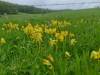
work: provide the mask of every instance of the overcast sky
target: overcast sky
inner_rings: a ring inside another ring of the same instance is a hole
[[[4,0],[2,1],[6,1],[19,4],[28,5],[38,5],[42,4],[40,5],[49,4],[56,4],[54,3],[58,4],[62,4],[65,3],[63,4],[68,3],[76,3],[89,2],[100,2],[100,0]],[[56,6],[58,5],[54,6],[37,6],[39,7],[53,9],[64,9],[68,8],[69,10],[69,8],[73,9],[84,8],[90,8],[98,6],[100,6],[100,3],[91,4],[85,3],[87,4],[72,4],[64,5],[60,5]]]

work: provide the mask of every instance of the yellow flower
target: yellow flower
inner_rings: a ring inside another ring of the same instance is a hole
[[[100,51],[92,51],[90,57],[92,59],[99,60],[100,58]]]
[[[43,31],[42,27],[41,27],[37,25],[38,26],[34,26],[34,30],[35,32],[39,32],[42,33]]]
[[[71,45],[75,45],[77,43],[76,39],[71,39]]]
[[[56,32],[55,35],[56,39],[62,42],[64,41],[65,37],[69,36],[68,35],[68,31],[63,31],[59,32]]]
[[[33,27],[30,23],[24,28],[24,32],[28,35],[32,35],[33,33],[34,28]]]
[[[61,31],[61,35],[65,36],[64,37],[68,36],[68,31]]]
[[[50,53],[47,58],[48,58],[49,61],[54,62],[54,59]]]
[[[46,59],[45,60],[44,58],[42,63],[45,65],[51,65],[50,61]]]
[[[35,33],[31,35],[31,38],[34,40],[32,41],[41,42],[42,40],[42,33]]]
[[[56,32],[56,28],[48,28],[50,29],[45,28],[45,32],[49,34],[55,34]]]
[[[54,40],[50,39],[49,44],[51,46],[53,46],[57,44],[57,40]]]
[[[42,63],[45,65],[51,70],[54,68],[52,64],[49,60],[45,59],[44,58]]]
[[[59,35],[58,39],[62,42],[64,41],[64,36],[63,35]]]
[[[5,24],[3,25],[5,29],[10,30],[10,31],[13,30],[19,30],[18,24],[14,24],[10,22],[9,24]]]
[[[66,51],[65,54],[66,59],[67,58],[71,57],[70,53]]]
[[[1,38],[0,41],[0,45],[2,45],[6,43],[6,40],[3,38]]]
[[[24,28],[24,32],[34,41],[37,42],[41,42],[42,40],[42,35],[43,37],[42,33],[43,31],[42,27],[40,27],[37,25],[33,27],[31,24],[27,24],[29,25]]]
[[[42,63],[45,65],[51,70],[54,68],[52,62],[53,64],[54,60],[51,54],[49,54],[47,58],[48,59],[43,59]]]
[[[64,41],[64,35],[61,33],[56,33],[55,35],[56,39],[62,42]]]

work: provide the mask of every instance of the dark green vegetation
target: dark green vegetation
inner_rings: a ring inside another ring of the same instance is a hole
[[[20,12],[25,13],[44,13],[49,12],[49,10],[37,8],[33,6],[23,5],[14,4],[6,2],[0,1],[0,14],[6,14],[4,13],[9,14],[16,14]]]
[[[11,15],[1,16],[0,19],[0,37],[4,37],[7,41],[9,43],[3,46],[0,46],[0,75],[100,75],[100,61],[90,59],[90,54],[92,50],[98,50],[100,47],[100,10],[98,9],[89,9],[85,10],[69,11],[54,12],[52,13],[40,14],[25,14],[21,13],[17,15]],[[72,56],[69,60],[66,59],[62,60],[61,56],[63,53],[62,49],[58,51],[50,50],[52,49],[47,48],[47,50],[43,49],[42,51],[39,51],[38,48],[34,48],[37,47],[31,43],[33,42],[28,42],[29,38],[25,37],[24,38],[25,34],[22,33],[24,32],[16,31],[9,33],[9,34],[4,31],[1,30],[2,25],[5,23],[10,23],[8,22],[16,23],[20,25],[27,25],[27,23],[32,23],[33,25],[38,24],[42,24],[49,23],[50,20],[53,20],[51,19],[66,20],[72,23],[72,24],[68,29],[68,30],[76,35],[77,43],[74,47],[70,47],[65,49],[65,50],[70,52]],[[46,57],[49,53],[53,56],[55,60],[54,67],[55,69],[52,71],[47,69],[42,63],[42,59]],[[15,38],[19,36],[21,38],[17,39]],[[14,45],[15,43],[17,46],[16,48]],[[26,48],[24,48],[20,46],[24,46]]]

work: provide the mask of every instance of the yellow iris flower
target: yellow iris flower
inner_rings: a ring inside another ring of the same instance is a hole
[[[99,51],[92,51],[90,57],[92,59],[99,60],[100,58],[100,48]]]
[[[50,39],[49,44],[51,46],[53,46],[57,44],[57,40],[54,40]]]
[[[3,38],[1,38],[0,41],[0,45],[2,45],[6,43],[6,40]]]
[[[71,39],[71,45],[75,45],[77,43],[76,39]]]

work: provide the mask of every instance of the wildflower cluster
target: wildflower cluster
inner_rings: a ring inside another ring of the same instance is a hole
[[[24,29],[24,31],[27,35],[28,36],[34,41],[37,42],[41,42],[42,40],[43,34],[42,36],[43,30],[40,26],[37,26],[39,25],[33,26],[29,23]]]
[[[57,27],[61,28],[65,27],[69,25],[71,25],[71,23],[65,20],[64,21],[58,20],[51,20],[51,24],[53,27]]]
[[[57,32],[55,35],[56,39],[62,42],[64,41],[64,40],[68,35],[68,31],[60,31],[62,32]]]
[[[3,25],[2,30],[6,30],[10,31],[15,30],[19,30],[19,25],[18,24],[14,24],[10,22],[11,23],[5,24]]]
[[[45,41],[45,39],[42,38],[48,37],[47,39],[50,39],[48,40],[48,43],[50,46],[54,46],[55,45],[56,46],[57,43],[59,43],[59,42],[64,42],[65,40],[67,40],[67,37],[74,37],[74,34],[71,33],[71,32],[68,32],[67,30],[64,30],[62,29],[62,30],[60,28],[61,28],[60,26],[65,26],[68,27],[68,24],[72,24],[66,21],[61,21],[60,22],[56,20],[52,20],[49,27],[49,25],[33,25],[29,23],[24,29],[24,31],[27,34],[27,36],[29,36],[33,41],[35,41],[35,42],[42,42],[42,41]],[[77,41],[76,41],[76,39],[73,38],[72,40],[70,39],[71,40],[71,45],[75,45]],[[60,28],[59,29],[57,25],[59,25]],[[44,34],[48,34],[48,36]],[[49,36],[49,37],[48,36]]]

